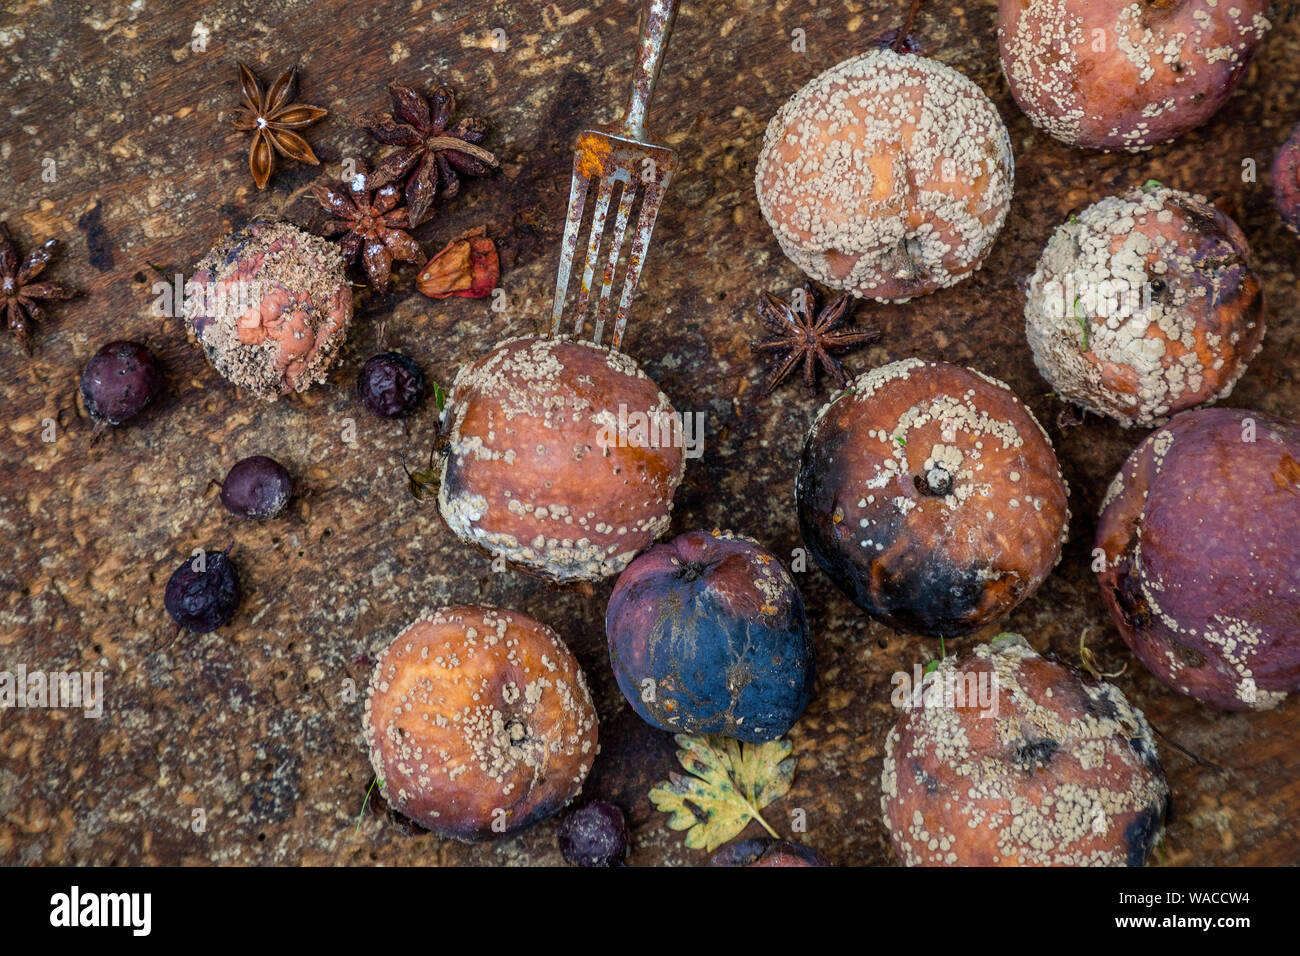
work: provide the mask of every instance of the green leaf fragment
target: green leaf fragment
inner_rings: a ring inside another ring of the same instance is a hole
[[[669,815],[668,825],[672,830],[686,830],[685,846],[710,852],[738,835],[754,819],[774,837],[780,836],[761,816],[760,811],[787,793],[793,782],[797,761],[791,756],[792,744],[780,739],[760,744],[744,743],[718,735],[698,736],[680,734],[674,738],[680,749],[676,757],[688,774],[670,773],[668,783],[654,787],[649,793],[653,806]]]

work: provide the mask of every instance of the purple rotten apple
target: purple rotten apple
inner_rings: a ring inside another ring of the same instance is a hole
[[[800,592],[777,557],[750,539],[722,531],[696,531],[655,546],[634,560],[618,579],[607,610],[606,625],[612,666],[618,685],[636,713],[659,729],[698,734],[720,734],[751,742],[769,741],[786,733],[802,713],[810,697],[815,672],[813,651]]]

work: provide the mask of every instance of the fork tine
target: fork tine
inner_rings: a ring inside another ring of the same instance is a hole
[[[572,179],[567,219],[563,238],[553,306],[552,327],[551,332],[552,336],[558,335],[572,266],[590,180],[578,172],[579,158],[575,156],[575,167]]]
[[[657,215],[670,175],[664,174],[662,181],[648,184],[644,193],[636,230],[630,251],[626,276],[613,331],[612,347],[619,350],[626,327],[631,301],[635,293]]]
[[[595,265],[598,258],[610,201],[615,180],[611,175],[600,179],[596,205],[593,214],[586,258],[575,317],[575,337],[581,337],[582,333],[595,271]]]
[[[593,333],[593,342],[599,346],[602,340],[617,263],[626,236],[628,220],[636,193],[636,180],[630,177],[622,186],[613,234],[603,278]]]

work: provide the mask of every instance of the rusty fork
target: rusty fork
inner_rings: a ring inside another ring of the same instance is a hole
[[[574,318],[574,336],[582,336],[615,184],[621,186],[610,245],[604,262],[592,338],[600,345],[609,312],[612,288],[639,184],[644,186],[636,230],[627,256],[624,283],[614,323],[611,345],[619,349],[655,222],[667,186],[678,160],[674,150],[646,142],[645,118],[677,12],[679,0],[644,0],[635,72],[623,121],[611,131],[585,129],[576,140],[571,190],[553,305],[552,335],[559,335],[567,292],[591,180],[598,181],[585,262]]]

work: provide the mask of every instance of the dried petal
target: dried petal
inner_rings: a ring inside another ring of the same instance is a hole
[[[430,125],[430,114],[429,105],[425,98],[416,90],[390,82],[387,89],[392,99],[395,116],[422,130],[428,129]]]
[[[384,244],[394,259],[416,263],[422,265],[425,261],[425,256],[416,241],[405,232],[393,229],[386,229],[381,233]]]
[[[297,134],[287,130],[268,131],[268,138],[280,154],[300,162],[315,165],[320,164],[307,141]]]
[[[318,121],[327,115],[327,110],[320,107],[297,104],[293,104],[269,116],[269,126],[285,129],[295,129],[302,128]]]
[[[452,126],[446,129],[443,135],[454,137],[476,144],[481,142],[485,137],[490,127],[486,120],[471,117],[462,119]]]
[[[345,261],[350,263],[355,261],[360,254],[364,244],[364,239],[358,232],[349,232],[340,243],[340,251]]]
[[[412,225],[418,225],[427,219],[436,195],[438,183],[438,173],[436,163],[432,161],[428,154],[424,153],[419,163],[407,181],[405,192],[406,205]]]
[[[13,275],[17,267],[17,257],[8,230],[7,223],[0,223],[0,275],[6,276]]]
[[[372,200],[372,207],[374,212],[381,215],[387,213],[396,206],[401,196],[401,191],[397,184],[393,183],[380,188],[376,191]]]
[[[311,187],[310,191],[323,208],[344,220],[354,217],[357,213],[357,205],[345,193],[330,189],[322,185],[316,184]]]
[[[420,144],[423,138],[417,129],[407,124],[399,123],[387,114],[375,113],[363,119],[357,120],[357,124],[379,142],[384,145],[414,146]]]
[[[392,258],[382,241],[376,238],[366,238],[362,255],[362,263],[368,278],[373,287],[380,290],[385,289],[391,274]]]
[[[264,111],[268,116],[294,100],[297,88],[298,70],[296,66],[280,75],[267,93]]]
[[[260,82],[250,68],[241,62],[238,66],[241,97],[247,108],[256,115],[260,114],[262,110],[262,88]]]
[[[67,289],[56,283],[45,282],[23,285],[20,295],[24,298],[64,300],[75,298],[78,292]]]
[[[436,153],[436,158],[443,195],[448,198],[453,197],[458,193],[460,184],[459,178],[449,164],[447,151]]]
[[[238,130],[246,132],[250,132],[258,128],[258,118],[256,113],[243,107],[240,107],[236,109],[232,119],[232,125]]]
[[[454,89],[447,85],[440,85],[434,92],[432,98],[432,128],[435,133],[440,133],[445,130],[455,109],[455,96]]]
[[[53,238],[48,240],[41,246],[31,251],[17,275],[16,280],[17,284],[24,285],[39,275],[52,258],[60,244],[58,239]]]
[[[496,286],[499,275],[499,260],[494,242],[486,236],[484,227],[478,227],[454,239],[429,261],[417,279],[417,286],[424,295],[437,299],[453,296],[479,298],[489,295]]]
[[[250,170],[258,189],[264,189],[268,183],[275,166],[275,153],[265,129],[258,131],[254,136],[250,147],[249,160]]]
[[[373,173],[368,176],[368,185],[374,188],[379,188],[401,179],[415,163],[422,154],[419,149],[398,149],[383,159]]]

